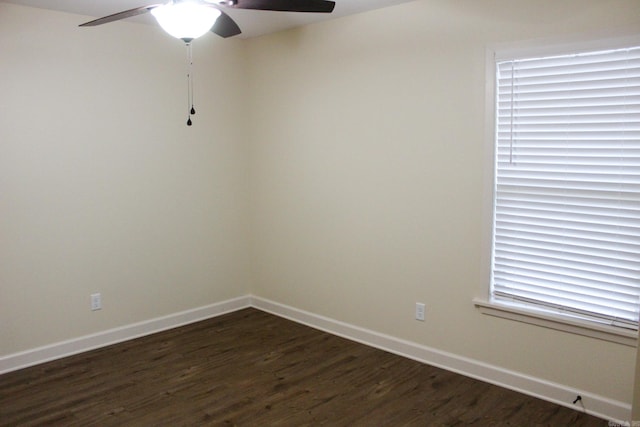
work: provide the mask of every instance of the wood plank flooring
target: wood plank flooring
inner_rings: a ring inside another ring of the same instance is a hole
[[[606,426],[607,422],[589,415],[368,347],[253,309],[247,309],[205,321],[14,372],[0,376],[0,426],[36,425],[93,426],[190,426],[211,425],[266,426],[549,426]]]

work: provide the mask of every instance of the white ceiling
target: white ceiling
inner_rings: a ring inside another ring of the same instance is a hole
[[[336,0],[336,6],[332,14],[318,13],[299,13],[250,10],[224,9],[226,13],[234,19],[244,33],[237,37],[248,38],[344,16],[407,2],[413,0]],[[146,5],[160,3],[164,0],[23,0],[0,0],[2,2],[72,13],[86,16],[90,19],[79,18],[78,24],[97,18]],[[147,14],[141,17],[130,18],[127,20],[155,25],[154,19]]]

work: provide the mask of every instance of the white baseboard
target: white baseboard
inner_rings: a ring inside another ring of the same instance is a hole
[[[250,307],[251,298],[247,296],[241,297],[197,308],[180,312],[133,324],[41,347],[0,357],[0,374],[20,369],[53,360],[144,336],[207,319],[244,308]]]
[[[577,410],[583,411],[592,415],[624,425],[631,417],[631,404],[611,399],[556,383],[453,354],[345,323],[258,297],[251,296],[251,306],[263,311],[307,325],[320,330],[427,364],[441,368],[525,394]],[[572,403],[578,394],[582,399],[577,405]]]
[[[252,307],[339,336],[392,353],[480,380],[577,410],[582,410],[592,415],[624,425],[631,417],[631,405],[626,403],[572,388],[559,384],[439,350],[318,315],[259,297],[248,295],[237,298],[133,324],[22,352],[0,357],[0,374],[12,371],[83,352],[196,322],[245,308]],[[571,404],[577,394],[583,398],[580,406]]]

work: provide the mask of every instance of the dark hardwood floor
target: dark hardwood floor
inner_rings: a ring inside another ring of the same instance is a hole
[[[246,309],[209,320],[29,368],[0,376],[0,425],[159,426],[237,425],[242,426],[442,426],[466,425],[493,426],[606,426],[607,422],[589,415],[368,347],[253,309]]]

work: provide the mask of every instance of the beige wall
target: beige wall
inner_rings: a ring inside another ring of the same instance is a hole
[[[640,4],[637,0],[602,1],[424,0],[244,42],[206,37],[195,44],[197,114],[192,128],[185,127],[185,49],[157,28],[123,22],[97,28],[77,28],[78,16],[0,4],[0,348],[0,356],[254,292],[259,296],[390,335],[625,402],[631,402],[636,351],[632,348],[481,315],[471,304],[483,284],[483,199],[485,46],[490,43],[591,34],[640,26]],[[91,292],[102,292],[104,309],[93,314],[88,309]],[[426,322],[412,320],[415,301],[427,303]]]
[[[255,251],[254,291],[257,295],[338,320],[621,401],[631,403],[635,348],[482,315],[471,304],[483,285],[483,201],[485,113],[485,49],[488,44],[543,38],[571,38],[584,33],[595,35],[640,28],[640,1],[555,1],[478,1],[423,0],[250,41],[249,50],[254,116],[251,159]],[[415,301],[426,302],[426,322],[413,320]]]
[[[634,390],[632,405],[632,420],[640,421],[640,351],[638,351],[636,357],[635,377]]]
[[[122,22],[94,28],[77,28],[87,17],[0,4],[0,356],[232,298],[247,293],[246,256],[248,243],[245,220],[247,211],[246,138],[242,127],[244,51],[239,42],[209,37],[194,45],[196,108],[193,127],[187,128],[186,53],[183,43],[166,35],[157,27]],[[90,312],[89,294],[101,291],[104,310]]]

